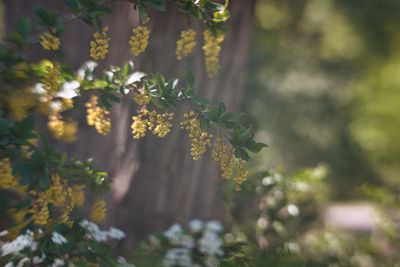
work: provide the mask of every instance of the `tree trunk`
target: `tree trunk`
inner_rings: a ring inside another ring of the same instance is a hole
[[[113,179],[112,193],[109,197],[109,222],[123,229],[127,234],[127,242],[131,243],[146,236],[155,229],[162,229],[174,222],[184,223],[193,218],[224,220],[224,205],[218,197],[218,184],[221,179],[216,167],[211,161],[210,153],[206,154],[201,161],[193,161],[190,156],[190,146],[186,133],[179,129],[179,122],[175,123],[174,128],[168,137],[161,139],[151,136],[139,141],[133,140],[130,130],[131,116],[136,112],[131,99],[125,99],[122,103],[113,107],[112,118],[112,133],[105,138],[95,134],[93,129],[85,126],[85,115],[81,110],[74,111],[73,115],[80,123],[79,140],[71,145],[58,145],[65,151],[81,159],[93,157],[98,167],[111,172]],[[230,5],[231,17],[223,46],[220,60],[221,70],[216,78],[208,79],[204,69],[202,47],[202,34],[203,26],[179,13],[175,7],[170,6],[165,13],[151,12],[149,26],[151,31],[149,47],[143,55],[134,59],[135,69],[146,72],[159,72],[170,78],[182,77],[187,68],[194,69],[200,94],[216,102],[224,102],[230,110],[236,110],[242,94],[242,82],[251,36],[255,0],[232,1]],[[131,34],[131,28],[139,23],[137,13],[128,3],[117,2],[113,4],[114,13],[104,21],[108,27],[112,40],[110,45],[111,51],[103,65],[124,63],[132,58],[129,50],[128,41]],[[88,56],[88,48],[92,30],[78,22],[71,22],[63,38],[67,61],[77,68]],[[195,54],[183,62],[175,60],[175,46],[181,30],[194,28],[198,34],[198,41]],[[32,14],[33,5],[39,3],[46,7],[60,6],[52,1],[40,1],[10,0],[6,2],[8,28],[14,25],[17,18],[24,14]],[[39,53],[34,51],[32,58]],[[181,118],[178,111],[176,117]]]

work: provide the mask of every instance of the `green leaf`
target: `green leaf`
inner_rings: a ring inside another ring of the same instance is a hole
[[[246,141],[245,146],[248,149],[252,152],[254,153],[258,153],[262,148],[267,147],[269,146],[263,143],[257,142],[251,139],[250,139]]]
[[[246,150],[240,147],[238,147],[234,149],[234,156],[237,158],[243,159],[243,160],[247,161],[249,160],[249,156]]]

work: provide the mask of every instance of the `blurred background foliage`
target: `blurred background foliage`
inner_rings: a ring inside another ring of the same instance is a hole
[[[334,199],[357,198],[356,188],[365,182],[376,184],[390,184],[398,186],[397,173],[399,169],[400,144],[398,137],[400,133],[400,121],[398,117],[400,109],[400,35],[397,27],[400,23],[400,1],[394,0],[381,1],[375,0],[360,1],[356,0],[303,0],[299,1],[281,0],[260,0],[256,9],[256,27],[251,54],[244,105],[256,118],[259,128],[259,136],[272,147],[258,159],[258,163],[271,167],[279,165],[290,171],[301,167],[314,165],[321,161],[327,163],[331,169],[329,180],[331,186],[330,193]]]

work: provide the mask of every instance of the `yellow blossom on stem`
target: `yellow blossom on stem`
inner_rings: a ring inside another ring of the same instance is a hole
[[[72,196],[71,194],[72,203],[76,206],[80,206],[84,204],[85,200],[84,185],[73,185],[72,188]]]
[[[104,27],[101,32],[95,32],[93,35],[93,39],[90,43],[90,57],[95,60],[101,60],[105,58],[108,53],[110,39],[107,32],[108,32],[108,27]]]
[[[190,113],[183,114],[186,119],[185,121],[181,122],[181,128],[187,130],[189,134],[189,138],[191,142],[191,155],[194,160],[200,159],[203,154],[207,151],[207,147],[211,146],[211,141],[212,135],[203,130],[201,127],[200,121],[197,114],[192,111],[188,112]]]
[[[196,38],[196,33],[194,30],[190,29],[189,30],[185,30],[181,32],[181,34],[180,38],[177,42],[176,47],[176,56],[178,60],[180,60],[192,53],[194,48],[196,45],[195,36]]]
[[[51,63],[47,66],[46,67],[46,71],[42,80],[44,90],[46,91],[47,95],[51,96],[59,91],[61,83],[61,68],[59,64],[57,63]]]
[[[140,54],[144,52],[148,45],[149,35],[149,29],[145,26],[138,26],[132,30],[133,33],[130,39],[129,43],[131,47],[131,52],[134,56],[138,56]]]
[[[60,46],[60,39],[54,35],[48,32],[47,32],[40,35],[39,40],[42,47],[46,50],[55,50],[53,51],[59,50]]]
[[[132,134],[134,139],[138,139],[143,138],[146,134],[147,128],[148,130],[149,119],[145,117],[149,114],[149,111],[147,109],[143,109],[141,110],[140,110],[137,116],[133,116],[132,119],[132,126],[131,124]]]
[[[17,185],[17,183],[16,179],[13,175],[12,172],[12,168],[10,162],[8,158],[4,158],[0,160],[0,188],[11,188]]]
[[[14,90],[9,94],[8,99],[8,106],[10,110],[11,114],[12,117],[16,120],[20,120],[27,116],[29,109],[33,108],[36,104],[36,98],[32,93],[25,89],[21,90]]]
[[[134,92],[133,97],[134,102],[141,106],[146,105],[149,103],[150,103],[151,98],[150,95],[143,90],[142,90],[138,92]]]
[[[64,122],[62,117],[59,113],[58,111],[53,113],[48,117],[48,121],[47,125],[50,132],[52,136],[56,139],[60,139],[62,138],[64,134],[65,122]]]
[[[221,173],[221,176],[226,179],[230,179],[232,176],[233,172],[233,168],[234,158],[232,148],[230,148],[222,138],[217,138],[216,142],[213,146],[212,155],[213,159],[218,163]]]
[[[61,140],[67,143],[71,143],[76,141],[77,139],[78,125],[77,121],[70,119],[68,119],[68,120],[64,122],[64,132],[61,138]]]
[[[161,114],[156,114],[154,118],[154,115],[151,122],[155,125],[153,129],[152,127],[152,132],[155,136],[156,135],[161,138],[166,136],[170,131],[172,126],[172,124],[171,122],[174,116],[174,114],[172,113],[165,113]]]
[[[248,171],[246,171],[245,164],[246,163],[244,160],[238,159],[235,164],[236,172],[233,178],[234,184],[235,182],[236,189],[238,192],[241,188],[240,187],[243,182],[247,179],[248,175]]]
[[[46,225],[49,219],[48,201],[44,192],[41,192],[37,194],[35,192],[34,196],[38,197],[35,199],[31,208],[34,223],[38,225]]]
[[[98,103],[98,97],[94,95],[92,95],[90,99],[86,104],[87,110],[87,117],[86,115],[88,125],[93,126],[94,126],[97,132],[103,135],[107,135],[110,131],[111,130],[111,126],[110,113],[104,108],[99,106]]]
[[[46,192],[45,191],[48,202],[50,202],[57,206],[63,206],[66,201],[66,195],[65,188],[58,173],[55,173],[51,175],[51,186]]]
[[[214,76],[218,73],[219,67],[219,57],[221,49],[221,43],[223,42],[224,38],[224,37],[223,33],[218,33],[214,35],[211,31],[207,29],[207,30],[204,31],[204,42],[203,49],[205,57],[205,65],[207,73],[210,78]]]
[[[100,223],[104,221],[106,214],[106,204],[104,200],[100,199],[101,200],[98,200],[93,204],[92,209],[90,216],[91,220],[92,220],[97,223]]]

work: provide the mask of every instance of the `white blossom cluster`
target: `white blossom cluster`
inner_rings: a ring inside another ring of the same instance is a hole
[[[25,234],[19,235],[17,238],[10,242],[8,242],[2,245],[0,249],[1,253],[1,256],[3,256],[11,254],[18,254],[18,253],[28,247],[31,251],[35,251],[37,248],[37,244],[34,238],[34,236],[33,232],[28,230]]]
[[[172,247],[167,250],[163,260],[163,267],[213,267],[217,266],[220,257],[224,256],[223,245],[223,240],[219,237],[222,233],[223,229],[222,225],[216,221],[204,222],[196,219],[189,222],[189,232],[184,231],[179,224],[172,225],[164,234]]]
[[[126,234],[122,231],[118,229],[112,227],[108,230],[100,230],[99,226],[94,223],[87,220],[83,220],[80,224],[87,232],[87,234],[88,238],[93,239],[98,242],[103,242],[108,240],[109,239],[115,239],[120,240],[124,238]]]

